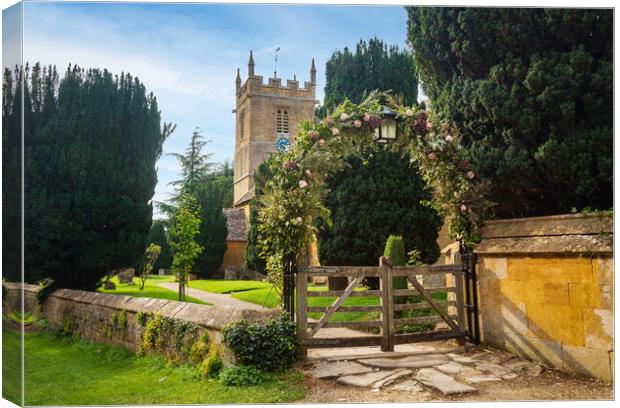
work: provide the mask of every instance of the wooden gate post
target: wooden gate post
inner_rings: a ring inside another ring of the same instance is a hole
[[[381,348],[382,351],[394,351],[394,311],[392,289],[393,291],[392,267],[387,257],[381,257],[379,261],[381,269],[381,284],[380,289],[381,293],[382,321],[382,336],[383,336]]]
[[[307,281],[307,274],[301,271],[297,271],[297,281],[296,312],[296,322],[298,339],[301,346],[301,350],[306,356],[307,352],[307,349],[305,345],[307,337],[307,310],[308,306],[307,301],[307,292],[308,288]]]

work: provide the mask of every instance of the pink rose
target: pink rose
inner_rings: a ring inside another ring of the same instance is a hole
[[[325,123],[329,126],[333,125],[334,124],[334,120],[333,117],[329,116],[325,119]]]
[[[362,121],[358,119],[356,119],[353,123],[354,127],[357,128],[361,128],[362,126]]]
[[[298,184],[300,188],[304,189],[305,188],[309,185],[308,184],[305,180],[300,180]]]
[[[470,164],[469,160],[465,159],[459,163],[459,168],[462,170],[468,170],[470,168]]]
[[[325,141],[324,139],[320,139],[318,143],[320,144],[318,145],[322,147],[323,145],[324,147]]]
[[[429,130],[433,128],[432,124],[431,122],[427,122],[427,129]]]
[[[467,206],[464,204],[463,203],[460,207],[460,211],[463,213],[465,213],[467,210]]]
[[[466,177],[471,180],[472,179],[475,177],[475,173],[473,171],[469,171],[466,173]]]
[[[331,129],[331,132],[333,136],[337,136],[340,132],[340,130],[339,129],[334,127],[334,128]]]
[[[345,121],[349,119],[349,115],[348,114],[343,112],[340,116],[340,120],[343,121]]]
[[[368,122],[370,120],[370,116],[367,112],[366,114],[365,112],[363,120],[366,122]]]
[[[451,135],[447,135],[445,138],[445,140],[446,142],[451,143],[453,141],[453,137]]]
[[[310,139],[310,140],[314,141],[318,140],[318,139],[320,135],[318,131],[314,130],[313,130],[309,132],[308,131],[308,135]]]
[[[428,156],[429,160],[434,161],[437,159],[437,155],[433,152],[429,153]]]

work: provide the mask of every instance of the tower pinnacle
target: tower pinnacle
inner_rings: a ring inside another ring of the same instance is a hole
[[[238,67],[237,72],[237,74],[235,82],[236,84],[236,90],[238,91],[240,89],[241,85],[240,69]]]
[[[313,57],[312,60],[310,72],[310,81],[312,84],[316,84],[316,69],[314,59]]]
[[[251,50],[250,53],[248,64],[248,76],[254,76],[254,63],[253,54]]]

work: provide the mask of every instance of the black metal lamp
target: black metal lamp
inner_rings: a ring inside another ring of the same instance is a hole
[[[376,128],[374,135],[377,142],[382,143],[389,143],[395,141],[397,137],[397,124],[396,119],[397,115],[396,112],[385,106],[383,106],[382,111],[382,116],[383,118],[381,126]]]

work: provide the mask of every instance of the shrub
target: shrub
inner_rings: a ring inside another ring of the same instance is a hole
[[[190,354],[190,358],[191,362],[195,363],[199,363],[203,361],[208,355],[211,347],[209,338],[208,334],[205,333],[200,336],[199,340],[193,343],[191,347]]]
[[[243,320],[232,323],[223,328],[222,334],[224,343],[229,346],[238,362],[245,365],[252,365],[265,371],[278,371],[288,367],[299,358],[300,352],[295,325],[288,314],[283,313],[275,318],[270,319],[265,323],[253,323]]]
[[[209,349],[209,353],[207,357],[203,362],[201,368],[201,376],[204,378],[214,378],[218,376],[223,367],[223,363],[220,356],[220,352],[219,348],[215,345]]]
[[[267,381],[270,379],[270,375],[254,366],[248,365],[241,365],[227,368],[222,371],[219,376],[219,379],[222,384],[229,386],[246,386],[257,385]]]
[[[393,266],[405,266],[406,262],[405,247],[403,237],[401,236],[390,235],[387,240],[384,252],[384,256],[389,257],[390,261]],[[395,277],[393,280],[393,289],[407,289],[407,277]]]
[[[125,330],[127,326],[127,315],[125,310],[122,310],[118,313],[113,313],[112,316],[112,326],[118,330]]]

